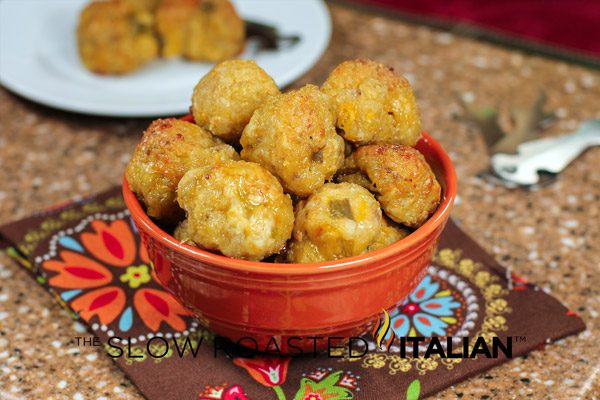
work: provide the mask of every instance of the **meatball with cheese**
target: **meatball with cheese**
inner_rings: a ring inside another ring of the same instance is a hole
[[[294,222],[294,216],[291,198],[284,191],[277,179],[268,171],[256,163],[241,161],[223,161],[212,165],[191,170],[186,173],[179,183],[177,191],[179,205],[186,211],[187,223],[178,234],[181,238],[194,243],[199,247],[209,250],[218,251],[227,256],[241,259],[257,261],[279,252],[290,238]]]
[[[236,11],[232,3],[228,0],[162,0],[156,10],[156,29],[161,39],[163,57],[183,56],[191,60],[204,61],[221,61],[235,56],[242,52],[245,44],[245,24]]]
[[[200,0],[198,10],[194,15],[187,27],[187,38],[183,50],[183,55],[187,58],[192,60],[211,61],[216,62],[237,56],[243,51],[245,44],[245,24],[229,0]]]
[[[366,251],[369,246],[373,245],[378,238],[383,226],[382,213],[378,202],[370,192],[362,187],[351,183],[343,183],[339,184],[327,183],[308,198],[297,205],[296,218],[293,234],[293,239],[289,246],[287,253],[288,261],[294,263],[302,263],[332,260],[358,255]]]
[[[441,188],[434,173],[422,154],[414,148],[402,145],[369,145],[360,147],[354,152],[352,156],[358,170],[367,177],[385,213],[394,221],[412,228],[416,228],[423,224],[439,205],[441,194]]]
[[[371,60],[358,59],[341,63],[330,74],[322,86],[322,91],[330,95],[335,102],[337,117],[336,125],[345,139],[356,144],[362,145],[376,143],[393,143],[414,146],[420,138],[420,117],[415,98],[410,83],[403,77],[397,74],[390,68]]]
[[[82,62],[87,69],[100,74],[125,74],[154,59],[158,54],[159,48],[157,40],[153,32],[153,15],[148,11],[141,9],[129,1],[109,0],[107,1],[92,1],[82,11],[77,29],[77,40],[80,57]]]
[[[165,0],[120,0],[128,2],[133,5],[136,9],[141,10],[143,10],[153,12],[159,4],[161,2]]]
[[[183,56],[186,41],[190,39],[187,33],[188,26],[195,13],[197,12],[201,0],[161,0],[155,12],[156,27],[156,31],[161,41],[161,56],[167,58]]]
[[[279,94],[279,89],[272,78],[252,60],[231,60],[222,62],[214,67],[211,71],[200,80],[194,89],[192,100],[192,112],[196,123],[222,139],[228,141],[238,140],[254,112],[267,98]]]
[[[408,228],[398,225],[384,217],[383,220],[382,228],[378,235],[376,240],[372,244],[367,247],[367,252],[369,252],[383,248],[388,246],[408,236],[411,232]]]
[[[191,246],[196,246],[196,245],[191,238],[191,233],[189,229],[189,222],[186,218],[178,224],[173,233],[173,236],[177,239],[182,243],[185,243]]]
[[[240,139],[242,147],[241,155],[243,159],[261,164],[279,178],[285,190],[301,197],[306,197],[322,186],[326,181],[330,180],[344,162],[344,140],[336,133],[334,125],[335,115],[333,103],[330,97],[322,92],[315,85],[307,85],[299,89],[268,98],[253,114]]]
[[[153,121],[144,133],[141,141],[136,148],[126,170],[126,178],[131,190],[135,193],[145,206],[148,215],[166,224],[174,224],[181,218],[183,214],[176,201],[176,190],[178,182],[188,170],[210,164],[218,160],[240,159],[233,148],[212,137],[212,135],[195,124],[176,119],[160,119]]]

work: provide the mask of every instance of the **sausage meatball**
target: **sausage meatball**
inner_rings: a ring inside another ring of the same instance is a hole
[[[162,0],[156,9],[155,17],[156,21],[156,30],[161,40],[161,55],[167,58],[179,56],[183,55],[186,40],[191,40],[187,34],[187,27],[191,19],[198,9],[201,0]]]
[[[149,11],[151,12],[155,10],[158,5],[160,1],[165,1],[163,0],[122,0],[120,1],[125,1],[131,3],[136,9],[141,10]]]
[[[231,146],[224,144],[197,125],[176,119],[160,119],[153,122],[144,133],[141,141],[136,148],[126,170],[126,175],[130,188],[140,199],[144,203],[148,215],[166,224],[174,224],[183,214],[176,202],[176,189],[180,179],[189,169],[202,166],[220,160],[238,159],[239,157]]]
[[[163,0],[156,9],[157,30],[163,44],[162,53],[163,57],[183,56],[191,60],[208,61],[219,61],[233,57],[242,52],[245,44],[245,25],[232,4],[229,0]]]
[[[338,172],[335,177],[335,182],[340,183],[344,182],[356,184],[361,186],[367,189],[372,192],[375,192],[376,190],[369,178],[359,171],[356,165],[355,159],[351,153],[345,160],[343,166]]]
[[[183,55],[192,60],[221,61],[236,56],[243,51],[245,43],[245,24],[229,0],[202,0],[197,11],[188,26],[188,33]]]
[[[360,145],[375,143],[394,143],[414,146],[420,138],[420,118],[415,98],[409,82],[403,77],[394,73],[391,68],[370,60],[355,60],[343,62],[332,71],[322,87],[323,92],[329,94],[335,101],[337,116],[336,126],[341,130],[343,137],[347,140]]]
[[[384,217],[383,221],[382,228],[379,233],[376,240],[372,244],[368,246],[366,252],[377,250],[392,244],[408,236],[411,232],[408,228],[398,225]]]
[[[254,112],[268,97],[279,94],[279,89],[271,77],[252,60],[229,60],[217,65],[199,81],[194,90],[192,98],[192,111],[196,123],[222,139],[229,141],[237,140],[248,123]]]
[[[94,72],[105,74],[123,74],[133,70],[158,56],[158,43],[153,32],[153,17],[151,13],[138,8],[129,2],[117,0],[108,1],[94,1],[88,4],[81,13],[77,31],[78,48],[81,60],[86,68]]]
[[[196,246],[196,245],[191,238],[191,234],[189,230],[189,223],[187,218],[179,223],[174,231],[173,236],[181,242],[192,246]]]
[[[302,263],[331,260],[358,255],[362,253],[376,241],[382,228],[382,214],[378,202],[369,191],[358,185],[347,183],[336,184],[327,183],[308,198],[297,205],[296,218],[293,234],[293,239],[289,246],[287,254],[288,261],[295,263]]]
[[[243,148],[241,155],[243,159],[259,163],[279,178],[286,190],[302,197],[306,197],[323,185],[326,181],[331,179],[344,160],[344,141],[336,132],[334,126],[335,114],[331,98],[322,92],[314,85],[307,85],[302,88],[269,98],[255,112],[243,132],[240,141]]]
[[[370,145],[359,147],[353,154],[354,161],[360,171],[369,179],[386,214],[394,221],[412,228],[416,228],[423,224],[439,205],[441,194],[441,188],[431,168],[421,153],[412,147],[401,145]]]
[[[285,194],[280,184],[274,176],[258,164],[242,161],[226,161],[188,171],[181,180],[178,186],[178,202],[187,213],[187,238],[206,250],[216,250],[227,256],[256,261],[278,252],[283,248],[290,237],[294,221],[293,207],[289,195]]]

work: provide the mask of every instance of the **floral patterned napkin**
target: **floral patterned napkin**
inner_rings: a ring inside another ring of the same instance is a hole
[[[118,187],[96,196],[61,205],[0,228],[0,234],[9,245],[6,250],[76,318],[83,320],[120,367],[149,400],[192,399],[253,400],[284,399],[306,400],[369,399],[419,399],[506,361],[506,357],[488,358],[402,357],[393,344],[389,351],[380,348],[371,334],[362,336],[369,347],[364,356],[351,358],[344,350],[329,356],[293,358],[231,358],[215,344],[215,336],[205,329],[155,281],[148,256],[130,219]],[[400,302],[389,314],[389,324],[395,336],[453,337],[513,338],[513,356],[519,356],[550,341],[582,331],[585,327],[581,319],[555,299],[524,279],[502,267],[451,221],[442,236],[438,251],[423,280],[407,299]]]

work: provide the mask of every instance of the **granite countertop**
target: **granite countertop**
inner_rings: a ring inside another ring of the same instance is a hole
[[[583,120],[600,117],[600,72],[527,54],[332,3],[333,37],[329,49],[316,66],[293,86],[322,82],[333,66],[346,59],[360,57],[377,59],[411,79],[421,108],[424,128],[447,148],[456,166],[459,179],[459,195],[453,213],[464,229],[501,262],[535,282],[581,315],[589,329],[575,337],[570,337],[445,390],[437,398],[511,399],[590,399],[600,393],[600,348],[597,344],[600,323],[600,148],[590,149],[569,166],[555,183],[534,191],[497,187],[475,176],[489,162],[484,144],[477,131],[455,117],[461,110],[456,98],[456,92],[482,103],[498,105],[501,112],[519,103],[531,102],[541,88],[548,96],[547,108],[555,110],[559,119],[542,133],[549,136],[571,131]],[[90,194],[120,183],[125,164],[149,119],[113,119],[78,115],[42,107],[0,89],[0,167],[3,173],[0,189],[0,224],[24,217],[36,210],[74,196]],[[0,252],[0,399],[42,398],[65,399],[133,399],[142,398],[111,360],[93,347],[77,347],[74,337],[84,334],[84,326],[74,321],[5,254]]]

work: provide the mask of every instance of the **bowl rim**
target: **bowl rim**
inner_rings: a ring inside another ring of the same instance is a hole
[[[122,184],[123,198],[134,222],[143,226],[144,230],[154,239],[158,241],[173,251],[183,254],[199,262],[216,266],[235,272],[259,273],[269,275],[308,275],[347,271],[379,261],[414,247],[424,239],[430,236],[449,216],[457,193],[457,180],[454,167],[448,155],[439,143],[423,131],[421,141],[426,142],[439,163],[444,185],[443,199],[437,209],[424,224],[405,238],[383,248],[356,256],[330,261],[302,264],[261,262],[238,259],[216,254],[181,242],[157,226],[146,213],[136,196],[130,189],[124,173]]]

